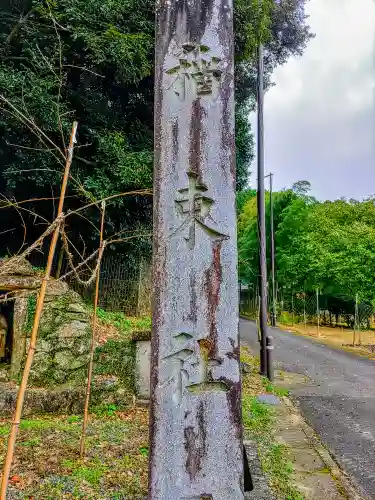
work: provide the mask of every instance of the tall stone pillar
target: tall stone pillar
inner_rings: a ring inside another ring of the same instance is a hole
[[[155,101],[154,250],[154,289],[152,355],[152,391],[150,433],[151,443],[149,499],[154,500],[207,499],[218,500],[243,500],[243,461],[240,389],[235,191],[234,85],[233,62],[233,0],[158,0],[157,5]]]

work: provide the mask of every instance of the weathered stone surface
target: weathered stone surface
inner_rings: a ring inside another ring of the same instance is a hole
[[[281,403],[280,399],[272,394],[263,394],[256,397],[257,401],[263,404],[272,405],[281,405]]]
[[[241,362],[240,367],[241,365],[241,371],[244,375],[245,374],[251,373],[252,369],[250,365],[249,364],[245,362]]]
[[[247,439],[244,443],[245,448],[249,464],[249,466],[254,487],[253,491],[246,493],[245,497],[246,499],[267,500],[275,500],[275,496],[270,487],[268,483],[268,480],[263,470],[259,459],[258,452],[257,444],[254,442]]]
[[[73,414],[77,413],[81,413],[84,405],[84,388],[63,388],[52,390],[27,388],[23,410],[23,416],[26,416],[44,412]],[[5,416],[12,415],[14,412],[18,389],[9,384],[0,386],[0,415]]]
[[[320,500],[324,498],[331,500],[343,500],[350,497],[340,492],[339,485],[328,472],[317,472],[308,474],[301,472],[303,473],[296,473],[294,485],[300,492],[305,500]]]
[[[150,398],[150,374],[151,352],[151,341],[144,340],[142,341],[136,341],[136,367],[135,380],[137,396],[141,398],[148,399]]]
[[[0,313],[0,360],[5,357],[6,345],[7,332],[8,328],[8,324],[6,319],[4,315]]]
[[[243,458],[240,392],[235,194],[233,30],[233,6],[231,0],[160,0],[157,5],[156,73],[155,78],[155,171],[154,194],[154,305],[153,309],[150,485],[149,500],[178,500],[187,499],[240,500],[244,499],[243,482]]]
[[[46,298],[41,317],[36,349],[30,375],[30,381],[31,385],[50,386],[69,383],[81,382],[85,376],[91,337],[91,318],[87,308],[78,294],[69,289],[66,283],[50,279],[47,287]],[[26,296],[14,300],[12,353],[10,375],[11,379],[17,379],[21,372],[28,346],[35,310],[36,292],[40,286],[42,275],[39,271],[35,271],[26,261],[22,261],[18,267],[7,274],[0,274],[0,290],[10,290],[16,284],[25,291]]]
[[[46,303],[43,310],[39,332],[39,337],[30,376],[30,382],[42,386],[70,383],[81,382],[85,379],[91,336],[90,316],[84,307],[82,313],[74,313],[75,319],[71,319],[66,309],[68,301],[77,300],[77,306],[81,307],[81,300],[79,296],[68,291],[67,295],[60,295],[56,301]],[[29,345],[26,341],[26,350]]]
[[[87,308],[82,304],[75,302],[76,303],[69,304],[67,308],[67,312],[70,313],[86,314],[87,310]]]

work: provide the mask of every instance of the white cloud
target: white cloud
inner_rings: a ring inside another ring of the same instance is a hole
[[[309,22],[316,37],[310,43],[302,57],[292,59],[282,67],[276,69],[273,79],[276,84],[265,96],[265,119],[266,171],[274,171],[276,187],[281,188],[301,179],[306,179],[312,182],[314,193],[320,198],[335,198],[341,196],[360,198],[375,193],[375,110],[374,106],[375,78],[375,0],[311,0],[307,5],[307,12],[310,16]],[[254,131],[256,122],[254,115],[251,119]]]

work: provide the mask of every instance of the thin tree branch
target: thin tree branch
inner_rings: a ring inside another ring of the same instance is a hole
[[[69,67],[79,69],[83,71],[89,72],[90,73],[98,77],[102,78],[106,78],[105,76],[97,73],[85,67],[78,66],[74,65],[66,64],[67,65],[63,65],[63,67]]]
[[[57,150],[62,157],[66,160],[65,154],[63,152],[37,125],[34,121],[30,119],[25,115],[15,106],[2,94],[0,94],[0,100],[1,100],[5,103],[19,115],[23,120],[29,124],[31,128],[35,129]]]

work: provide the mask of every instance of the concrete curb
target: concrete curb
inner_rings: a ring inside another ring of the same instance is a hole
[[[334,479],[341,483],[345,491],[346,496],[348,500],[366,500],[366,498],[358,494],[348,475],[340,469],[339,465],[335,461],[326,447],[321,442],[314,430],[308,425],[296,404],[288,397],[282,397],[284,405],[292,409],[298,413],[301,419],[300,425],[311,445],[313,447],[324,463]]]
[[[257,444],[250,440],[244,440],[244,444],[254,487],[254,491],[245,493],[245,499],[248,500],[254,499],[259,500],[277,500],[273,493],[269,485],[268,480],[264,472],[263,472],[259,458]]]

